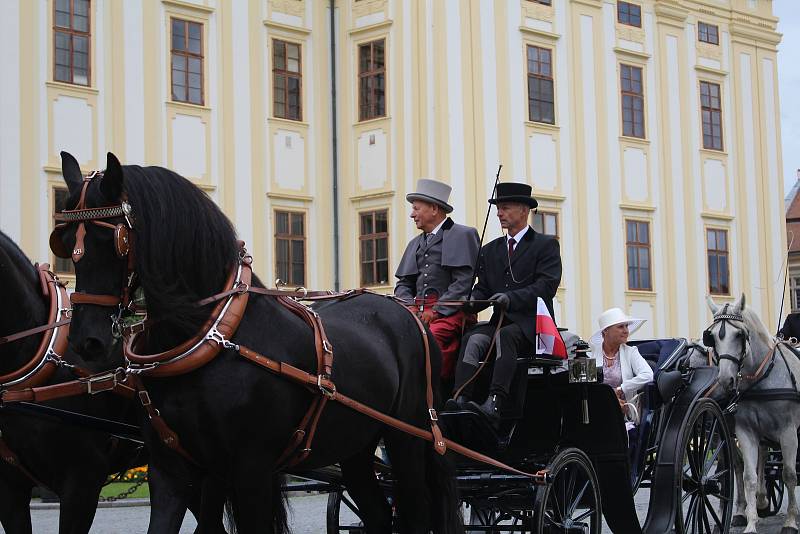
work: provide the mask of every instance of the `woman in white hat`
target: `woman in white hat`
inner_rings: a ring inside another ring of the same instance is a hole
[[[620,401],[631,400],[643,386],[653,380],[653,371],[635,346],[627,345],[628,336],[641,327],[645,320],[628,316],[619,308],[614,307],[604,311],[598,319],[599,330],[593,334],[589,341],[599,368],[602,364],[604,383],[611,385]]]

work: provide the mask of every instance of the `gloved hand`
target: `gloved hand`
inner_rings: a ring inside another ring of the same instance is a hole
[[[420,319],[424,324],[428,324],[439,317],[439,313],[431,308],[426,308],[421,315]]]
[[[504,310],[506,310],[510,303],[510,299],[507,294],[503,293],[497,293],[493,295],[488,299],[496,303],[492,305],[499,307]]]

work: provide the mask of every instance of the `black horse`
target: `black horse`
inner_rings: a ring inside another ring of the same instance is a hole
[[[308,389],[274,375],[242,358],[235,350],[225,349],[207,364],[187,374],[166,378],[143,378],[153,404],[177,435],[192,462],[154,445],[159,441],[154,429],[144,433],[151,450],[151,491],[154,497],[149,532],[177,532],[169,517],[177,511],[161,507],[158,494],[186,495],[189,482],[198,480],[198,472],[229,498],[238,532],[283,532],[286,528],[284,501],[278,490],[277,462],[315,396]],[[121,166],[114,154],[109,154],[105,173],[88,184],[81,207],[119,206],[124,199],[131,209],[135,283],[143,290],[150,326],[137,349],[151,355],[174,347],[199,334],[214,304],[199,306],[198,301],[220,292],[240,257],[233,225],[203,191],[175,173],[160,167]],[[396,479],[394,496],[401,532],[459,532],[461,525],[451,464],[426,442],[386,426],[331,401],[320,418],[310,456],[299,466],[305,470],[340,462],[346,487],[359,507],[367,532],[389,532],[392,512],[377,483],[373,469],[373,454],[378,441],[383,437]],[[317,307],[334,350],[332,379],[339,391],[385,413],[422,428],[429,425],[423,340],[416,322],[399,304],[378,295],[367,294]],[[233,342],[315,374],[317,370],[313,330],[272,297],[251,295]],[[73,251],[79,226],[82,256],[76,264],[76,291],[91,295],[122,295],[129,261],[115,250],[115,233],[105,225],[70,223],[55,235],[54,247]],[[112,331],[108,326],[109,308],[97,302],[75,305],[70,337],[85,358],[105,359],[112,344]],[[74,157],[62,152],[63,175],[70,192],[69,207],[78,205],[84,181]],[[433,377],[438,375],[440,355],[432,342]],[[208,498],[211,518],[219,512],[219,498]],[[124,219],[104,219],[112,228]],[[254,278],[253,287],[264,287]]]
[[[0,459],[0,522],[8,534],[31,533],[30,503],[32,487],[36,485],[33,479],[55,492],[60,499],[59,533],[87,533],[92,523],[100,491],[109,474],[142,464],[147,460],[139,444],[114,437],[103,431],[79,427],[48,416],[35,416],[16,411],[10,405],[0,409],[0,432],[11,451],[18,457],[23,470]],[[48,324],[48,304],[43,297],[37,272],[31,262],[9,237],[0,232],[0,294],[3,305],[0,309],[0,337],[43,325]],[[129,420],[134,415],[131,401],[104,392],[96,398],[76,397],[49,402],[50,406],[106,419]],[[0,376],[6,376],[22,368],[36,352],[43,334],[38,334],[0,345]],[[49,379],[49,384],[77,378],[68,368],[59,367]]]

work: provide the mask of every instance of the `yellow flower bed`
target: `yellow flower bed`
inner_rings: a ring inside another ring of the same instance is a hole
[[[129,470],[122,474],[122,476],[118,478],[116,473],[110,476],[108,480],[116,482],[125,482],[134,483],[142,481],[147,479],[148,466],[141,466]]]

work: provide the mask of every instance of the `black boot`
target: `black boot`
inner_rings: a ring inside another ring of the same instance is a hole
[[[456,399],[448,399],[444,406],[444,411],[461,411],[467,409],[467,397],[463,395],[459,395]]]
[[[479,405],[473,401],[467,402],[466,409],[485,416],[493,426],[498,426],[500,421],[498,396],[495,394],[490,394],[484,402],[483,404]]]

